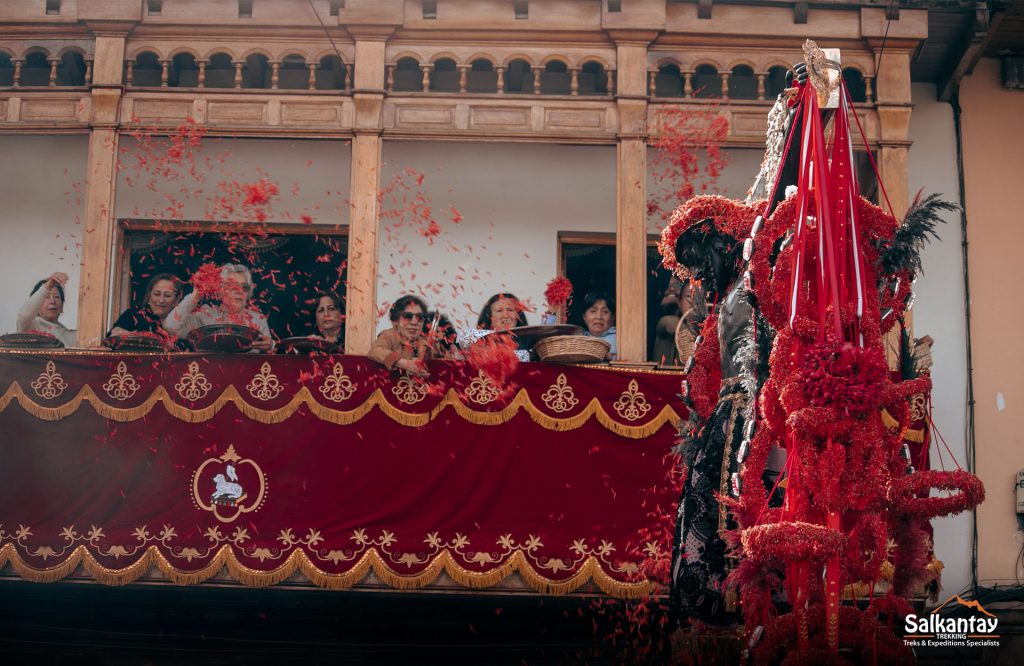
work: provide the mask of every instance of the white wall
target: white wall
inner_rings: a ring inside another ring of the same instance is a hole
[[[67,303],[61,321],[70,328],[76,327],[80,265],[81,217],[88,144],[86,136],[33,136],[2,135],[0,141],[0,229],[0,263],[5,278],[0,281],[0,333],[14,332],[16,328],[16,312],[27,298],[33,283],[56,271],[67,272],[71,278],[66,290]]]
[[[933,348],[932,397],[935,424],[961,465],[966,466],[967,369],[961,224],[959,214],[947,214],[943,216],[946,223],[939,228],[940,239],[928,243],[923,252],[923,272],[915,286],[916,299],[913,309],[914,336],[930,335],[935,341]],[[935,86],[928,84],[915,84],[912,91],[914,107],[910,126],[909,181],[911,194],[924,187],[924,194],[941,193],[944,199],[959,203],[959,189],[956,156],[956,142],[951,105],[936,100]],[[945,565],[941,580],[948,595],[960,591],[971,582],[971,515],[967,513],[955,517],[939,519],[933,522],[936,555]],[[933,432],[930,456],[932,467],[939,469],[938,448],[942,446]],[[955,468],[943,446],[946,469]]]
[[[166,213],[171,201],[184,205],[177,217],[188,220],[207,220],[207,210],[219,195],[217,184],[253,183],[263,176],[278,186],[279,194],[272,202],[272,211],[266,222],[300,222],[303,214],[311,215],[315,224],[339,225],[348,223],[348,194],[350,187],[351,148],[349,142],[338,140],[251,139],[203,138],[196,152],[195,164],[200,177],[189,174],[186,169],[175,169],[182,174],[178,179],[155,178],[146,169],[155,162],[153,155],[166,155],[166,147],[153,149],[144,148],[132,137],[123,137],[121,141],[120,169],[115,210],[117,217],[167,219],[175,216]],[[141,169],[135,155],[144,157]]]
[[[381,315],[388,304],[405,292],[422,293],[430,306],[450,314],[460,326],[474,326],[479,309],[491,294],[505,290],[543,310],[543,292],[547,281],[557,274],[557,231],[615,231],[615,148],[610,146],[582,146],[538,144],[385,141],[383,151],[382,190],[394,177],[409,168],[423,175],[423,183],[417,187],[415,174],[402,176],[413,197],[419,192],[428,199],[442,231],[432,241],[410,226],[411,216],[383,220],[379,248],[377,295]],[[407,210],[407,206],[387,195],[382,205],[385,210]],[[459,224],[452,224],[448,207],[453,205],[464,218]],[[530,323],[539,323],[540,310],[527,315]],[[378,320],[378,328],[388,327],[385,315]]]

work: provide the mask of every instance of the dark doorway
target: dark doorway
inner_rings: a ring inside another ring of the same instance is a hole
[[[564,274],[572,283],[574,296],[566,314],[568,323],[582,325],[583,296],[592,291],[604,291],[614,299],[616,295],[616,251],[613,234],[593,234],[575,237],[566,235],[561,242],[561,258]],[[669,283],[671,274],[661,267],[661,258],[651,237],[647,252],[647,314],[646,329],[648,357],[653,349],[656,325],[662,314],[660,303]]]

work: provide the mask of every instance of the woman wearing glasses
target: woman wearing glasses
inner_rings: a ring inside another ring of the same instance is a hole
[[[367,356],[390,370],[397,368],[415,376],[426,377],[430,375],[423,361],[432,356],[424,332],[427,309],[426,303],[420,298],[414,295],[405,295],[398,299],[391,308],[389,314],[393,327],[380,333]]]

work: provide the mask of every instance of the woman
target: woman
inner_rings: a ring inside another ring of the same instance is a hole
[[[478,318],[476,330],[459,330],[457,338],[457,345],[462,349],[466,349],[479,340],[495,332],[506,331],[514,327],[529,325],[522,304],[514,294],[502,292],[493,295],[487,300],[480,312]],[[516,354],[520,361],[530,361],[528,350],[516,349]]]
[[[422,361],[433,356],[424,334],[424,326],[427,315],[427,305],[421,298],[411,294],[400,297],[391,307],[389,313],[392,328],[382,331],[378,336],[367,356],[391,371],[396,368],[418,377],[424,378],[429,376],[429,372]]]
[[[313,335],[340,346],[343,345],[343,318],[341,310],[341,300],[335,292],[318,292],[315,301],[315,308],[313,314],[314,324],[316,331]]]
[[[164,320],[163,325],[166,330],[180,337],[185,337],[193,330],[203,326],[215,324],[237,324],[256,329],[260,332],[260,336],[252,345],[253,351],[270,352],[274,347],[269,328],[267,318],[252,306],[250,299],[254,286],[249,269],[239,264],[226,264],[221,267],[221,281],[218,293],[219,304],[207,304],[199,306],[200,294],[195,290],[183,298]]]
[[[616,331],[614,325],[614,302],[607,293],[599,291],[587,293],[583,301],[583,319],[585,330],[584,335],[596,337],[604,340],[610,344],[610,359],[615,361],[617,354]]]
[[[129,308],[120,315],[107,335],[108,337],[139,332],[154,333],[163,333],[162,321],[178,303],[181,297],[182,286],[177,277],[168,273],[161,273],[154,276],[146,287],[144,304],[138,308]]]
[[[66,347],[77,346],[77,332],[64,326],[59,320],[62,313],[65,300],[64,288],[70,277],[62,272],[55,272],[48,278],[37,282],[30,293],[30,297],[17,313],[17,332],[38,331],[54,336]]]
[[[492,331],[503,331],[518,326],[524,326],[528,324],[521,302],[512,293],[497,293],[490,297],[483,307],[478,317],[477,328]]]

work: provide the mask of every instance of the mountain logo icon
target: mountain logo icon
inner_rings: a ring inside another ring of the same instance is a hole
[[[954,601],[967,608],[969,608],[984,614],[995,619],[996,616],[985,609],[978,600],[974,600],[968,601],[963,599],[958,595],[953,595],[942,604],[931,611],[931,615],[937,613],[949,604]]]

